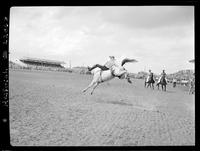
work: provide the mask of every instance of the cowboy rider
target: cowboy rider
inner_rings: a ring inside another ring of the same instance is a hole
[[[91,67],[88,67],[89,72],[90,71],[96,68],[97,67],[99,67],[102,71],[109,70],[110,70],[113,76],[120,78],[119,76],[114,75],[112,68],[114,66],[118,66],[115,61],[116,61],[115,57],[113,56],[109,56],[110,60],[105,63],[104,65],[96,64]],[[131,83],[130,78],[127,78],[128,82]]]
[[[96,64],[94,66],[90,67],[88,67],[89,72],[90,71],[96,68],[97,67],[99,67],[102,71],[109,70],[110,68],[110,71],[113,66],[117,66],[115,62],[115,60],[116,60],[114,56],[109,56],[110,60],[105,63],[104,65]]]
[[[146,83],[147,82],[151,79],[150,78],[154,77],[153,76],[153,74],[149,68],[149,73],[147,79]]]
[[[166,74],[164,69],[163,72],[162,72],[160,77],[158,81],[159,84],[161,79],[163,77],[165,80],[167,84]]]

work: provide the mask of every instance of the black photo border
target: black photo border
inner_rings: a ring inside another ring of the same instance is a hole
[[[200,37],[199,29],[200,25],[199,24],[199,8],[200,4],[198,0],[169,0],[165,1],[153,0],[139,0],[135,1],[127,0],[118,0],[120,1],[112,0],[108,1],[104,0],[92,1],[80,1],[75,0],[71,1],[45,0],[35,0],[21,1],[19,0],[13,1],[4,1],[4,3],[0,5],[0,24],[1,29],[0,33],[1,39],[0,43],[1,55],[1,89],[2,94],[0,114],[1,116],[1,120],[0,127],[1,131],[0,133],[1,139],[0,150],[29,150],[27,149],[36,150],[45,150],[50,149],[62,150],[66,149],[73,150],[198,150],[200,142],[197,142],[199,139],[198,131],[199,132],[198,110],[199,105],[198,100],[198,87],[199,81],[198,77],[199,77],[198,65],[199,59],[198,61],[199,41],[199,35]],[[66,146],[66,147],[55,146],[51,147],[45,146],[12,146],[10,143],[10,133],[9,128],[10,130],[9,119],[9,78],[8,80],[9,74],[9,62],[8,64],[9,56],[9,20],[10,8],[16,6],[76,6],[135,6],[194,6],[195,32],[194,30],[195,48],[195,57],[194,55],[195,63],[195,73],[196,85],[197,85],[195,93],[195,146],[139,146],[133,147],[135,146],[120,147],[110,146],[100,147],[102,146],[86,147],[81,146],[75,147],[71,146],[71,147]],[[5,35],[8,33],[8,36]]]

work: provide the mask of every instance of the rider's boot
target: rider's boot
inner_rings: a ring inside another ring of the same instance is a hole
[[[88,71],[94,70],[92,69],[96,68],[96,66],[90,67],[89,66],[87,67]]]
[[[91,68],[89,66],[87,67],[88,71],[91,71]]]

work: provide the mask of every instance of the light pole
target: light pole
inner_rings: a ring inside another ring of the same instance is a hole
[[[69,67],[71,70],[71,60],[69,60]]]

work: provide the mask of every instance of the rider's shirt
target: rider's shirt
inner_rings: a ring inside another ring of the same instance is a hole
[[[110,69],[115,65],[116,65],[114,60],[110,60],[106,62],[104,66],[105,66]]]
[[[149,77],[153,77],[153,73],[149,73]]]
[[[161,73],[161,76],[166,77],[166,73]]]

